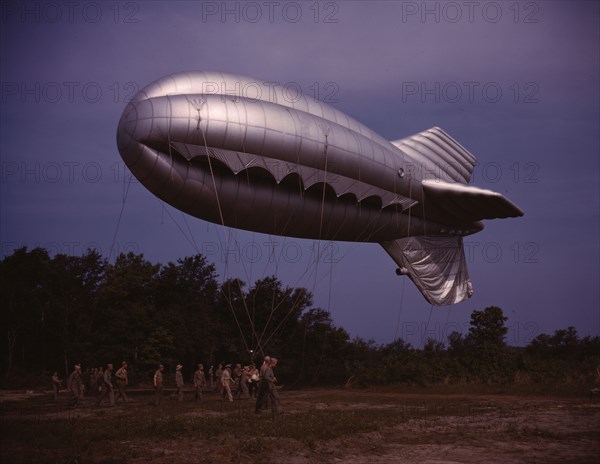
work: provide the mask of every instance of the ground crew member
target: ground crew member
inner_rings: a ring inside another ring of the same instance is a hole
[[[222,395],[222,381],[223,367],[221,363],[217,366],[215,373],[216,386],[216,390],[219,395]]]
[[[202,400],[202,390],[205,384],[205,376],[203,366],[202,364],[198,364],[198,367],[195,373],[194,372],[193,382],[195,390],[195,394],[194,399],[197,400]]]
[[[280,411],[280,402],[278,392],[276,386],[277,380],[274,374],[274,369],[277,365],[279,361],[275,358],[271,358],[269,368],[265,372],[265,377],[268,383],[268,394],[269,400],[271,404],[271,410],[273,414],[278,414]]]
[[[208,376],[210,384],[209,387],[212,391],[214,388],[214,378],[213,365],[211,365],[208,371]]]
[[[242,371],[241,365],[236,363],[235,367],[232,372],[232,380],[235,387],[236,393],[239,392],[240,388],[240,383]]]
[[[177,365],[176,368],[175,378],[176,392],[177,399],[179,402],[183,401],[183,393],[184,383],[182,371],[182,365]]]
[[[260,413],[262,409],[266,409],[265,407],[268,401],[268,392],[269,386],[266,380],[265,375],[266,371],[270,366],[271,357],[265,355],[263,363],[260,368],[259,373],[259,379],[257,397],[255,409],[256,414]]]
[[[69,406],[73,408],[79,404],[80,394],[82,390],[81,369],[81,364],[76,364],[73,371],[70,375],[67,382],[67,387],[72,395],[69,402]]]
[[[233,402],[233,397],[231,391],[231,384],[232,380],[231,375],[231,366],[228,364],[222,372],[221,380],[222,390],[222,396],[224,399],[226,395],[229,402]]]
[[[62,382],[60,379],[58,372],[55,371],[52,376],[52,383],[54,395],[54,401],[58,400],[59,392],[62,387]]]
[[[153,384],[155,392],[155,406],[159,406],[162,395],[163,387],[163,376],[164,366],[161,364],[159,364],[158,368],[155,372],[153,379]]]
[[[108,397],[110,407],[114,406],[115,402],[114,389],[112,382],[113,364],[108,363],[105,371],[104,372],[102,382],[103,380],[102,390],[96,402],[96,406],[100,405],[105,398]]]
[[[116,379],[116,383],[118,391],[117,397],[115,401],[121,397],[126,404],[128,401],[125,391],[125,389],[128,384],[127,364],[126,361],[123,361],[121,367],[117,371],[115,375]]]
[[[250,398],[248,386],[250,377],[250,367],[245,365],[241,372],[239,382],[239,388],[236,394],[236,398],[239,399],[243,396],[245,398]]]

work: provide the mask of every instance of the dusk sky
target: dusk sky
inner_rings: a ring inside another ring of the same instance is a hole
[[[131,2],[7,2],[1,2],[1,118],[0,251],[3,258],[19,247],[45,246],[51,253],[79,255],[91,246],[113,261],[118,252],[134,251],[159,264],[201,252],[216,266],[220,281],[237,276],[247,282],[275,274],[288,286],[302,286],[314,293],[314,304],[331,312],[334,323],[356,336],[386,344],[399,336],[418,348],[427,337],[444,341],[453,330],[467,333],[471,311],[498,305],[508,317],[508,344],[526,345],[537,335],[575,326],[580,336],[600,336],[600,238],[599,222],[600,94],[600,2],[591,1],[414,2],[410,1],[264,2],[135,1]],[[439,125],[478,158],[471,185],[500,192],[526,212],[523,218],[486,221],[483,232],[464,238],[467,259],[475,293],[471,300],[449,307],[431,307],[407,278],[395,276],[395,264],[378,244],[301,240],[227,229],[184,214],[157,199],[127,172],[116,147],[116,127],[126,103],[139,89],[169,73],[200,70],[229,72],[296,88],[343,111],[391,141]]]

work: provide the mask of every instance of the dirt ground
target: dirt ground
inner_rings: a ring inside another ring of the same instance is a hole
[[[113,449],[127,449],[126,458],[119,451],[108,452],[103,456],[96,451],[85,456],[73,458],[65,454],[58,462],[83,464],[89,462],[101,463],[154,464],[231,462],[305,464],[320,463],[350,463],[357,464],[412,463],[429,464],[482,463],[514,464],[529,463],[597,463],[600,455],[600,397],[575,397],[417,393],[359,390],[308,390],[281,392],[284,414],[259,420],[276,420],[281,428],[309,411],[326,413],[352,411],[360,421],[362,410],[389,412],[405,414],[405,418],[391,423],[387,419],[367,432],[350,433],[332,438],[300,440],[279,436],[265,437],[255,440],[249,435],[185,438],[122,440],[110,444]],[[120,416],[130,414],[137,409],[151,408],[149,396],[135,395],[129,404],[99,410],[93,407],[91,398],[76,410],[53,408],[50,397],[32,393],[0,392],[1,422],[4,427],[22,421],[48,422],[48,428],[55,421],[88,418],[99,414]],[[199,410],[190,402],[180,408],[180,413],[190,417],[212,415],[238,417],[242,420],[253,420],[251,400],[245,400],[224,412],[217,407],[218,399],[209,397],[204,399],[214,407]],[[9,462],[26,451],[27,444],[1,436],[1,462]],[[38,402],[28,407],[15,405],[32,401],[38,395]]]
[[[296,457],[289,459],[289,453],[285,452],[273,456],[275,462],[299,463],[351,462],[356,464],[411,463],[431,464],[480,463],[516,464],[521,463],[572,463],[598,462],[600,455],[600,401],[583,401],[554,398],[529,398],[509,396],[467,396],[468,400],[478,400],[491,410],[499,406],[506,412],[501,414],[495,412],[479,415],[444,415],[407,421],[399,425],[368,433],[336,439],[319,444],[313,453],[303,454],[300,448]],[[430,395],[402,395],[407,398],[427,401],[431,399]],[[350,403],[344,406],[353,408],[362,406]],[[453,398],[443,397],[452,400],[461,400],[459,395]],[[383,400],[379,407],[386,407]]]

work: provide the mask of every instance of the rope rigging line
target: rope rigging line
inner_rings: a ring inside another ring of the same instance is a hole
[[[194,236],[192,232],[186,217],[186,213],[181,212],[181,214],[186,226],[193,246],[197,253],[201,253],[194,238]]]
[[[270,336],[264,341],[264,345],[267,345],[269,342],[278,331],[281,327],[289,318],[293,311],[299,308],[299,304],[301,303],[301,298],[305,295],[302,295],[302,292],[298,292],[300,293],[297,298],[295,302],[293,303],[291,308],[286,315],[272,332]],[[290,289],[290,293],[291,291],[293,289]]]
[[[183,236],[190,244],[197,254],[201,252],[198,248],[190,231],[190,236],[188,237],[183,229],[165,205],[163,201],[157,198],[157,200],[161,207],[161,212],[166,212],[168,216],[171,220],[176,226]]]
[[[132,182],[126,180],[126,176],[124,172],[123,179],[123,183],[122,202],[121,207],[117,221],[110,248],[109,249],[109,254],[107,260],[109,263],[115,245],[117,236],[120,226],[130,186]]]
[[[396,327],[394,338],[395,341],[398,336],[398,329],[400,324],[401,316],[403,309],[403,305],[404,291],[406,279],[403,278],[402,281],[400,301],[397,318]],[[410,205],[408,209],[407,234],[407,238],[411,237],[410,236],[411,209]],[[412,175],[409,178],[409,204],[412,203]]]
[[[240,324],[234,309],[231,296],[231,286],[227,284],[227,290],[229,293],[229,298],[222,292],[230,308],[235,321],[241,336],[242,340],[247,351],[249,351],[249,346],[247,342]],[[240,297],[244,302],[244,297],[243,293],[240,293]],[[238,286],[240,289],[242,288]],[[240,279],[235,279],[238,280]]]
[[[444,327],[444,332],[447,328],[450,317],[450,315],[452,307],[453,306],[449,305],[446,319]]]
[[[320,259],[321,250],[320,243],[322,235],[323,221],[324,212],[325,204],[325,199],[327,183],[328,158],[327,154],[328,150],[328,140],[329,130],[325,130],[322,126],[321,129],[325,138],[324,147],[324,163],[323,186],[320,209],[319,228],[317,247],[317,253],[315,259],[315,271],[314,278],[313,289],[315,288],[318,276],[318,266]]]
[[[196,130],[200,131],[204,142],[208,163],[210,173],[214,191],[220,219],[222,226],[225,227],[219,196],[211,160],[206,139],[204,132],[200,126],[201,118],[200,112],[206,101],[205,99],[198,102],[199,101],[190,102],[197,112],[198,116]],[[241,338],[247,350],[249,348],[240,325],[231,300],[231,295],[227,299],[227,295],[223,292],[224,299],[227,301],[237,326],[240,332]],[[226,254],[225,267],[225,272],[227,272],[228,259]],[[241,286],[239,283],[239,279],[236,279],[241,294],[244,295],[241,291]],[[231,291],[230,286],[226,290]],[[217,234],[218,237],[218,230],[216,230]],[[227,228],[225,228],[226,232]]]
[[[426,325],[421,337],[421,348],[423,348],[424,342],[425,337],[427,333],[428,326],[430,322],[433,309],[433,305],[431,303],[428,319]]]
[[[200,106],[196,108],[198,115],[197,125],[196,129],[200,131],[206,151],[209,169],[210,173],[221,223],[221,225],[225,228],[225,223],[217,187],[214,172],[206,138],[204,131],[200,126],[201,118],[200,112],[206,101],[204,101]],[[247,316],[250,323],[253,335],[256,337],[255,328],[246,303],[240,280],[236,278],[235,281],[237,283],[243,305]],[[231,300],[226,298],[237,325],[243,342],[247,351],[249,351],[249,346],[236,314]],[[228,257],[226,254],[225,263],[225,274],[227,273],[228,265]],[[228,247],[230,243],[231,234],[227,233],[228,240],[227,241]]]
[[[328,142],[327,144],[328,131],[321,127],[325,137],[325,144],[324,148],[325,160],[325,175],[323,183],[323,189],[321,201],[321,206],[319,232],[319,241],[322,234],[322,229],[324,213],[324,208],[326,188],[327,164],[327,154]],[[272,305],[268,320],[263,329],[261,335],[258,340],[259,345],[262,343],[268,328],[275,312],[289,296],[293,290],[293,287],[289,287],[279,303],[275,304],[274,293],[273,296]],[[318,274],[318,263],[320,260],[320,248],[314,263],[308,262],[306,268],[300,277],[296,281],[294,288],[308,274],[308,278],[314,271],[314,279],[312,293],[316,287],[316,282]],[[296,301],[278,325],[264,343],[266,345],[278,331],[281,326],[285,323],[293,311],[297,309],[298,301]],[[296,167],[298,174],[301,180],[300,171],[299,146],[296,152]],[[275,269],[278,270],[280,262],[283,257],[284,246],[279,252],[279,256],[275,262]],[[304,196],[302,185],[298,184],[300,196]],[[314,246],[317,241],[313,240],[313,251]],[[291,218],[288,218],[287,223],[291,222]],[[284,244],[286,239],[284,236]]]
[[[433,310],[433,304],[430,305],[430,310],[427,322],[423,333],[421,339],[421,347],[423,347],[424,338],[427,333],[427,331],[431,318],[431,317]],[[427,217],[426,216],[425,205],[425,195],[424,193],[422,197],[423,199],[423,207],[422,205],[423,218]],[[424,234],[426,237],[427,233],[426,229],[427,227],[427,221],[424,221]]]
[[[398,337],[398,331],[400,323],[402,311],[403,309],[404,286],[405,286],[406,279],[402,279],[401,292],[400,297],[400,301],[397,319],[395,332],[394,339],[395,341]]]

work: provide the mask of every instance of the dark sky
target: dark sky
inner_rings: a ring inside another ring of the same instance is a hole
[[[90,246],[109,256],[110,250],[142,252],[150,261],[164,263],[202,251],[217,267],[220,278],[239,277],[249,282],[274,273],[287,285],[306,287],[315,294],[315,304],[331,311],[334,321],[355,336],[387,343],[400,336],[417,347],[428,337],[444,341],[453,330],[466,332],[471,311],[493,305],[501,307],[509,318],[507,343],[522,346],[541,333],[574,326],[580,335],[600,335],[599,272],[599,27],[600,9],[597,1],[469,2],[160,2],[57,2],[1,2],[1,255],[6,256],[19,246],[44,246],[54,253],[80,254]],[[165,74],[191,70],[227,71],[298,88],[347,113],[392,141],[435,126],[443,128],[478,158],[472,185],[501,192],[526,211],[524,218],[487,221],[485,230],[465,239],[469,268],[476,295],[466,302],[451,307],[431,308],[410,282],[394,275],[395,265],[378,244],[323,243],[230,230],[185,215],[163,203],[129,177],[115,145],[116,127],[128,96]]]

